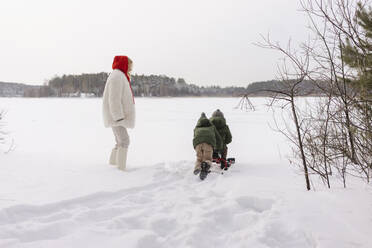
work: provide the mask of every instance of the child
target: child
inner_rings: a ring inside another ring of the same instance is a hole
[[[221,138],[216,128],[209,120],[203,112],[200,117],[194,130],[193,146],[196,152],[197,159],[194,170],[194,174],[197,175],[201,172],[200,177],[203,180],[206,176],[212,163],[213,149],[217,150],[222,149],[221,142]]]
[[[211,119],[210,117],[210,122],[215,126],[222,140],[221,148],[220,150],[216,149],[213,151],[221,155],[221,169],[225,169],[227,167],[226,156],[227,158],[227,153],[228,147],[227,149],[227,144],[231,143],[232,139],[232,136],[229,128],[224,117],[224,115],[218,108],[212,115]]]

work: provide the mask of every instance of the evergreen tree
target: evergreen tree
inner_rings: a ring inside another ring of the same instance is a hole
[[[346,39],[346,46],[341,49],[345,63],[350,67],[356,70],[357,76],[355,80],[351,80],[352,87],[358,89],[358,94],[356,95],[352,106],[356,107],[355,110],[356,114],[353,119],[356,124],[352,131],[358,144],[357,148],[361,151],[362,156],[358,159],[372,168],[372,162],[371,158],[372,150],[372,11],[371,7],[367,7],[360,2],[357,5],[355,21],[357,25],[355,29],[355,37],[349,38]]]
[[[363,6],[359,1],[356,14],[356,21],[358,25],[361,29],[357,34],[356,38],[352,40],[350,38],[346,39],[346,45],[343,49],[344,59],[347,65],[356,70],[358,74],[358,79],[353,81],[355,86],[356,86],[360,89],[363,98],[371,96],[372,92],[372,11],[371,7]]]

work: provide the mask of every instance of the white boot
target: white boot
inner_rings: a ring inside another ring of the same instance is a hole
[[[128,148],[118,147],[117,150],[117,155],[116,159],[117,163],[119,169],[124,171],[126,168],[126,164]]]
[[[109,163],[111,165],[116,165],[117,163],[117,159],[116,161],[117,157],[117,148],[113,148],[111,153]]]

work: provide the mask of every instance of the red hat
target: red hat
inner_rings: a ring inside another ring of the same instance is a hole
[[[132,95],[133,102],[134,104],[134,96],[132,88],[128,74],[129,58],[126,56],[115,56],[114,59],[112,66],[112,70],[117,69],[123,72],[126,77],[128,80]]]
[[[127,56],[115,56],[114,59],[112,66],[112,69],[118,69],[124,73],[128,80],[129,82],[130,80],[130,79],[128,75],[128,68],[129,60]]]

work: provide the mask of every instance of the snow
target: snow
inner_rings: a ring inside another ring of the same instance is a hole
[[[234,108],[240,100],[236,98],[136,98],[137,127],[129,132],[131,140],[128,161],[128,172],[122,172],[107,163],[114,140],[110,129],[105,129],[102,123],[100,99],[42,99],[0,98],[0,109],[6,109],[6,127],[17,147],[9,154],[0,154],[0,247],[158,247],[281,247],[285,248],[310,247],[372,247],[372,212],[372,191],[370,186],[358,181],[351,181],[349,188],[343,190],[341,183],[335,180],[330,191],[314,180],[315,191],[305,191],[303,176],[289,164],[287,157],[290,153],[290,148],[283,137],[270,129],[272,115],[263,105],[266,99],[256,98],[252,100],[258,108],[255,112],[247,112]],[[236,164],[224,174],[211,173],[205,181],[200,181],[192,172],[195,154],[192,148],[192,130],[201,112],[210,115],[218,107],[224,112],[233,135],[233,142],[229,147],[229,155],[236,158]]]

